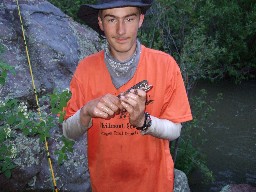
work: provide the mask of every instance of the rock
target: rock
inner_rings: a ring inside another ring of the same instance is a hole
[[[189,189],[188,181],[187,177],[185,173],[179,170],[175,169],[174,172],[175,170],[174,174],[175,172],[174,188],[174,192],[190,192],[190,187]]]
[[[43,0],[39,1],[34,0],[30,2],[26,1],[20,1],[20,8],[25,31],[25,37],[27,42],[31,65],[37,90],[40,93],[47,93],[56,88],[61,90],[69,87],[69,82],[79,60],[83,57],[97,51],[99,43],[98,37],[96,33],[88,28],[80,25],[63,13],[57,8],[48,2]],[[15,68],[16,74],[10,75],[6,84],[1,91],[1,97],[34,98],[31,83],[31,78],[26,55],[19,17],[15,1],[11,2],[6,0],[0,4],[0,26],[1,30],[0,35],[0,42],[4,47],[4,52],[1,56],[2,60]]]
[[[227,185],[221,189],[221,192],[256,192],[256,187],[254,187],[248,184],[229,184],[231,185]]]

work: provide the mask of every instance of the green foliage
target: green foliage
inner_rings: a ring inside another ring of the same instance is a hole
[[[0,173],[2,173],[8,178],[12,177],[11,176],[11,170],[15,168],[16,166],[12,161],[10,157],[0,157],[0,169],[1,167]],[[1,151],[2,153],[2,148]],[[5,151],[7,151],[6,149]]]
[[[15,140],[18,133],[22,133],[27,137],[36,137],[40,138],[40,141],[44,142],[51,137],[50,134],[50,130],[55,127],[59,127],[59,123],[63,122],[64,114],[63,109],[67,102],[70,97],[70,92],[67,90],[62,91],[64,92],[59,93],[56,91],[49,95],[43,96],[40,100],[44,103],[50,102],[52,112],[43,111],[39,110],[35,111],[33,109],[29,109],[28,103],[14,99],[10,99],[0,100],[0,174],[4,174],[7,178],[11,178],[11,171],[17,166],[13,161],[17,155],[17,146],[11,142]],[[67,152],[72,152],[74,142],[67,139],[62,136],[60,142],[62,144],[61,149],[55,152],[58,156],[58,162],[61,163],[67,158]],[[0,86],[5,84],[8,72],[10,71],[14,74],[14,68],[0,61]],[[2,46],[0,50],[3,51]],[[46,109],[50,107],[45,107]]]
[[[65,90],[60,93],[59,92],[55,90],[53,93],[53,94],[48,95],[50,96],[50,104],[52,113],[58,115],[59,117],[59,122],[62,123],[64,119],[65,113],[65,111],[63,111],[63,108],[66,106],[67,102],[71,96],[71,94],[69,90]]]
[[[148,15],[140,34],[142,41],[149,46],[155,48],[165,51],[173,55],[180,65],[184,76],[188,82],[188,90],[192,87],[197,79],[206,78],[213,80],[218,78],[231,77],[238,82],[244,79],[255,77],[256,67],[256,3],[252,0],[246,0],[246,2],[224,0],[220,1],[208,0],[209,1],[197,0],[188,1],[182,0],[159,0],[154,3],[151,11],[149,11]]]
[[[63,110],[66,106],[67,102],[70,98],[71,97],[71,93],[70,91],[66,89],[65,91],[59,92],[55,90],[52,94],[49,95],[50,99],[50,104],[52,113],[58,116],[59,122],[60,123],[62,123],[64,119],[65,113],[65,111]],[[73,150],[74,141],[69,140],[63,136],[61,138],[61,143],[63,144],[60,150],[55,151],[55,154],[58,155],[58,163],[61,164],[62,164],[64,160],[67,160],[67,152],[72,152]]]
[[[10,137],[11,137],[9,124],[13,124],[16,120],[17,119],[11,116],[6,119],[7,125],[3,124],[4,122],[4,116],[3,114],[7,113],[6,108],[12,107],[16,102],[17,101],[12,101],[7,103],[5,107],[1,101],[0,102],[0,173],[2,173],[8,178],[12,177],[11,176],[11,170],[16,167],[14,163],[10,160],[13,156],[13,150],[12,146],[3,144],[6,139]],[[8,65],[2,61],[0,59],[0,86],[2,86],[5,84],[8,72],[10,71],[14,74],[14,68]],[[4,48],[1,44],[0,47],[0,54],[4,53]]]
[[[238,81],[248,78],[247,76],[255,77],[256,49],[256,2],[252,0],[240,1],[211,1],[206,1],[208,2],[203,4],[203,8],[200,9],[200,13],[205,15],[207,12],[208,17],[204,19],[203,23],[208,27],[206,28],[208,36],[215,38],[219,45],[222,45],[227,51],[220,58],[220,65],[218,65],[222,70],[223,68],[224,73],[234,78]],[[211,9],[213,11],[208,11]]]
[[[40,117],[38,113],[30,110],[28,110],[26,102],[22,102],[15,99],[7,99],[0,102],[0,145],[0,156],[2,157],[0,161],[0,167],[1,171],[0,173],[4,173],[7,177],[11,177],[11,170],[16,167],[12,160],[17,156],[15,148],[19,147],[15,145],[13,141],[16,139],[17,134],[21,132],[27,137],[38,136],[42,142],[46,138],[50,138],[49,131],[54,124],[54,119],[51,117],[44,114]],[[45,121],[39,120],[43,118],[47,119],[47,124]]]
[[[205,30],[205,27],[201,21],[196,18],[196,1],[170,1],[172,2],[159,1],[154,5],[145,22],[145,26],[141,29],[140,35],[142,42],[153,48],[158,49],[171,54],[176,60],[180,66],[187,89],[190,90],[194,85],[198,79],[209,78],[213,80],[221,76],[222,72],[216,65],[218,62],[218,56],[224,53],[226,49],[219,47],[215,39],[207,37]],[[159,17],[153,17],[156,13]]]
[[[204,139],[204,135],[206,132],[204,128],[203,123],[207,121],[208,116],[215,111],[212,105],[215,102],[217,102],[222,99],[222,93],[218,94],[215,100],[208,103],[206,102],[207,98],[207,91],[203,89],[200,92],[200,96],[197,96],[191,99],[191,106],[193,113],[193,119],[191,122],[187,123],[183,126],[182,130],[184,130],[180,139],[180,146],[179,146],[177,158],[175,166],[179,169],[184,171],[188,176],[194,169],[199,169],[204,177],[204,182],[213,182],[214,178],[212,173],[206,165],[206,160],[204,156],[200,151],[201,150],[195,147],[204,144],[205,140]]]
[[[70,92],[66,90],[60,93],[54,92],[53,94],[44,96],[41,100],[42,102],[48,101],[52,104],[54,113],[48,113],[45,111],[41,111],[40,114],[38,112],[28,108],[28,104],[24,102],[13,99],[9,99],[0,102],[0,164],[0,173],[4,173],[9,179],[11,176],[11,170],[16,167],[12,160],[17,156],[16,152],[14,149],[18,146],[14,146],[11,141],[15,140],[17,133],[21,133],[28,137],[39,137],[42,143],[51,138],[50,130],[55,127],[56,129],[63,120],[64,113],[62,112],[65,105],[70,96]],[[67,159],[67,152],[71,152],[73,148],[74,141],[71,141],[62,136],[59,141],[60,145],[60,149],[55,151],[55,154],[58,155],[58,161],[60,164]],[[56,115],[60,113],[60,118]]]
[[[8,65],[1,61],[0,62],[0,85],[4,85],[5,83],[5,79],[6,81],[8,71],[12,71],[12,73],[14,68]]]
[[[63,136],[62,135],[61,140],[63,144],[60,150],[56,150],[55,153],[57,156],[58,154],[58,163],[59,165],[63,163],[64,161],[68,159],[67,152],[72,152],[73,150],[74,141],[69,140]]]
[[[7,74],[9,71],[13,73],[14,73],[14,68],[11,66],[10,66],[2,61],[1,59],[0,62],[0,86],[3,86],[5,83],[6,77],[7,79]],[[4,51],[4,49],[3,45],[0,44],[0,53],[1,55]]]
[[[82,22],[77,16],[78,8],[79,10],[80,5],[85,4],[89,4],[94,3],[97,1],[95,0],[61,0],[63,1],[55,0],[49,0],[50,4],[51,3],[62,10],[63,12],[71,17],[75,20],[81,22]]]
[[[222,76],[222,71],[215,65],[212,64],[216,62],[216,55],[221,55],[226,51],[218,47],[216,41],[209,39],[204,35],[199,32],[201,31],[191,30],[191,34],[184,39],[184,47],[182,50],[180,57],[180,66],[187,84],[186,85],[189,91],[199,79],[207,79],[214,80]]]

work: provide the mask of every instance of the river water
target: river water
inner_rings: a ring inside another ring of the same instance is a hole
[[[205,127],[206,133],[204,136],[207,141],[202,146],[198,146],[207,157],[207,165],[213,172],[215,179],[213,183],[206,185],[201,183],[201,180],[196,173],[192,174],[190,186],[192,192],[219,192],[224,185],[233,184],[239,184],[244,183],[256,186],[256,80],[248,81],[242,83],[238,85],[230,81],[225,80],[221,82],[213,83],[203,81],[197,84],[196,88],[192,92],[192,96],[199,94],[199,89],[206,89],[209,101],[214,99],[218,93],[223,93],[223,98],[220,102],[213,105],[216,111],[212,113],[209,117]]]

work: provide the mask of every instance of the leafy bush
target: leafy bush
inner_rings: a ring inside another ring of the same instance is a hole
[[[60,112],[60,118],[55,115],[51,112],[41,111],[40,115],[35,111],[29,108],[27,103],[13,99],[9,99],[0,102],[0,164],[0,173],[4,173],[9,179],[11,176],[11,170],[16,167],[15,160],[16,157],[21,150],[16,151],[19,147],[19,143],[16,143],[15,141],[19,134],[23,134],[25,137],[30,138],[32,137],[39,138],[41,142],[44,142],[51,137],[50,133],[50,129],[59,127],[59,122],[63,121],[63,114],[62,110],[57,112],[56,108],[51,109],[56,113]],[[68,158],[66,153],[72,151],[74,142],[69,140],[62,136],[59,142],[62,143],[61,148],[55,151],[55,153],[58,157],[59,164],[64,163],[62,162]],[[45,96],[40,100],[43,101],[50,100],[50,98],[54,98],[50,102],[56,105],[62,106],[62,102],[66,104],[67,100],[65,99],[69,98],[70,92],[66,90],[60,93],[54,93],[50,95]],[[45,110],[49,108],[46,106]]]
[[[63,120],[64,115],[63,108],[66,104],[70,96],[69,90],[65,90],[61,92],[54,91],[54,93],[42,97],[40,100],[41,103],[47,103],[43,110],[37,110],[29,109],[29,106],[26,102],[15,99],[5,98],[4,100],[0,100],[0,174],[3,173],[7,178],[11,178],[11,172],[17,165],[15,160],[20,154],[23,149],[21,149],[21,143],[14,142],[21,133],[25,138],[38,137],[40,141],[45,142],[50,136],[50,130],[59,126],[59,125]],[[62,144],[62,148],[54,153],[58,155],[58,162],[61,163],[67,158],[66,152],[74,150],[72,149],[74,142],[69,140],[62,136],[60,141]],[[0,61],[0,86],[3,86],[6,80],[8,72],[10,71],[14,74],[14,68]],[[1,53],[4,49],[0,49]],[[51,106],[47,106],[49,102]]]
[[[148,14],[148,20],[142,31],[142,35],[144,42],[151,46],[169,53],[174,56],[187,76],[190,83],[193,87],[193,80],[200,78],[208,78],[212,80],[217,78],[232,77],[238,82],[242,80],[255,77],[256,67],[256,3],[252,0],[246,0],[246,2],[232,1],[226,0],[222,1],[208,0],[210,1],[195,0],[189,1],[181,0],[157,0]]]
[[[4,62],[1,59],[0,62],[0,89],[5,83],[5,81],[7,77],[7,74],[10,70],[10,72],[14,73],[14,68],[8,65]],[[1,55],[4,51],[4,49],[3,45],[0,44],[0,53]]]
[[[54,114],[58,116],[59,124],[61,124],[62,123],[64,119],[65,113],[63,110],[71,96],[71,92],[67,89],[60,92],[56,90],[52,93],[53,94],[48,95],[50,99],[50,103],[51,109],[52,114]],[[61,164],[68,158],[67,153],[68,152],[72,152],[73,150],[74,141],[72,141],[62,136],[61,138],[62,146],[60,150],[55,151],[55,154],[58,155],[58,163]]]
[[[201,22],[196,22],[197,20],[194,15],[196,11],[195,8],[194,1],[173,1],[169,2],[161,1],[162,3],[157,2],[148,13],[148,18],[145,22],[145,24],[140,33],[141,38],[144,44],[146,44],[150,47],[161,50],[170,54],[176,59],[181,69],[183,77],[186,83],[186,86],[188,91],[193,87],[197,80],[204,78],[209,78],[212,80],[221,77],[223,72],[217,67],[218,61],[217,55],[219,56],[225,53],[225,49],[220,47],[215,39],[206,36],[205,25]],[[158,17],[154,17],[157,13]]]

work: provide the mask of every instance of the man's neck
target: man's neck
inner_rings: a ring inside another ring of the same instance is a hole
[[[109,47],[109,51],[112,57],[119,61],[120,62],[124,62],[128,60],[134,55],[136,50],[136,44],[137,46],[136,42],[133,47],[127,52],[121,52],[113,50]]]

